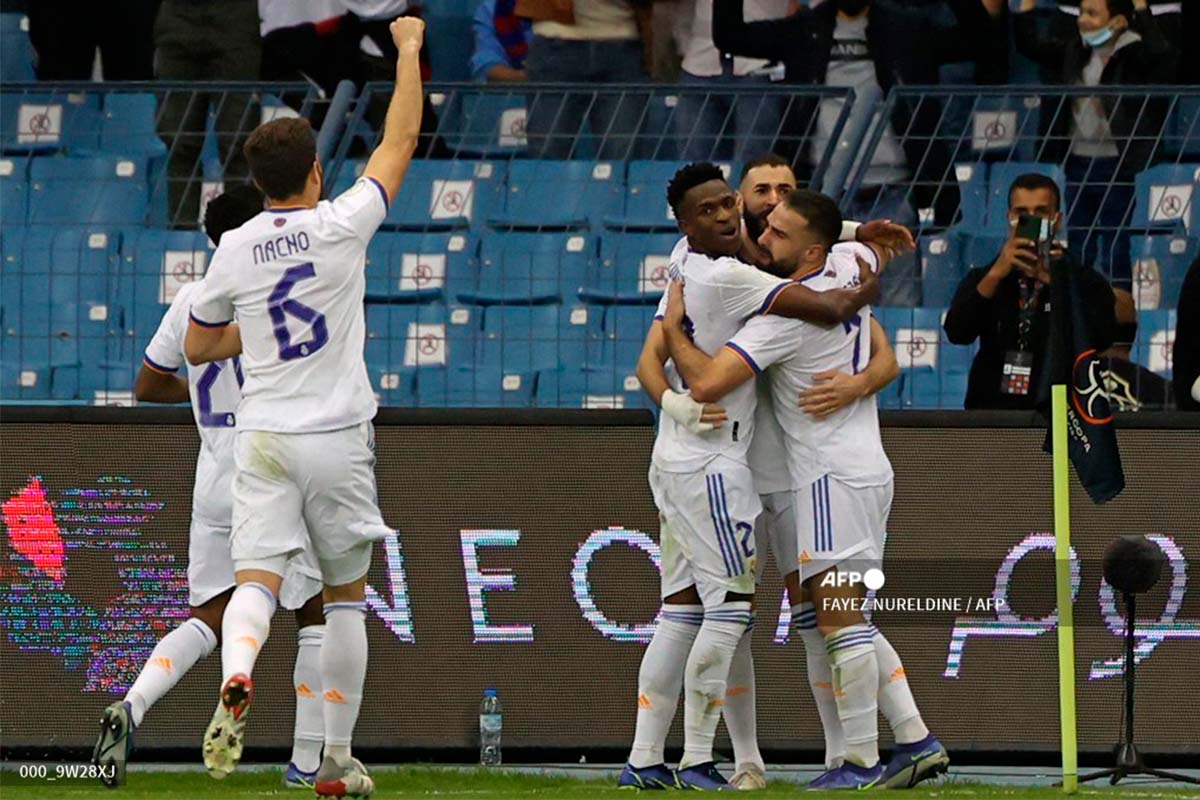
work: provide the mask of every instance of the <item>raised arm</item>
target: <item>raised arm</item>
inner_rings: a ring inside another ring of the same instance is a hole
[[[422,114],[422,87],[418,57],[424,35],[424,23],[417,17],[400,17],[391,23],[390,29],[399,53],[396,71],[396,85],[388,108],[382,140],[369,159],[363,174],[378,181],[387,194],[390,204],[397,195],[418,143]]]
[[[858,261],[860,268],[860,285],[853,289],[839,289],[817,292],[799,283],[793,283],[780,290],[767,310],[768,313],[831,327],[849,320],[864,306],[877,301],[879,293],[879,282],[878,277],[867,262],[860,257]]]
[[[803,46],[803,38],[811,29],[813,24],[812,12],[806,7],[800,8],[793,14],[785,18],[746,23],[744,16],[744,0],[713,0],[713,14],[712,27],[714,44],[722,52],[748,57],[775,60],[787,60],[796,56],[797,48]]]
[[[1019,12],[1013,16],[1013,32],[1015,45],[1018,51],[1046,69],[1057,70],[1062,68],[1066,42],[1065,37],[1059,33],[1057,26],[1050,25],[1050,30],[1045,30],[1039,23],[1039,15],[1035,10],[1036,0],[1022,0]]]
[[[871,357],[867,366],[861,373],[852,376],[838,369],[814,374],[814,386],[801,393],[800,404],[804,411],[816,417],[825,417],[859,399],[879,392],[894,380],[900,373],[898,362],[885,331],[876,319],[872,318],[870,324]]]

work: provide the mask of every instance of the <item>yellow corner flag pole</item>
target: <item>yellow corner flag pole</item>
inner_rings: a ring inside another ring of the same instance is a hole
[[[1073,611],[1071,598],[1069,474],[1067,414],[1067,394],[1065,385],[1053,385],[1052,390],[1053,493],[1055,542],[1056,588],[1058,615],[1058,650],[1061,740],[1062,758],[1062,784],[1064,793],[1075,794],[1078,788]]]

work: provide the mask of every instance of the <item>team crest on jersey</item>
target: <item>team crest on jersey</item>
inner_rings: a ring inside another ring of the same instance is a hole
[[[274,222],[275,227],[279,228],[284,226],[286,223],[286,219],[283,217],[277,217]]]

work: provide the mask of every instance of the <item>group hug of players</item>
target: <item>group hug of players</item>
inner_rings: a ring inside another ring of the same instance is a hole
[[[892,492],[892,469],[881,447],[874,393],[896,376],[896,359],[866,304],[878,293],[878,273],[888,259],[913,247],[910,232],[886,221],[844,225],[833,201],[799,189],[787,162],[769,155],[748,164],[736,193],[718,168],[701,162],[680,169],[666,191],[684,236],[671,254],[671,277],[637,366],[640,382],[663,409],[649,480],[661,518],[663,608],[639,673],[636,739],[619,784],[643,789],[765,787],[765,768],[756,743],[751,635],[754,593],[763,551],[769,547],[786,578],[794,628],[805,643],[809,679],[825,731],[827,768],[813,787],[909,786],[946,769],[949,757],[921,721],[895,650],[858,610],[837,610],[827,599],[861,595],[861,587],[824,587],[819,578],[838,565],[879,563]],[[109,786],[123,785],[136,729],[149,709],[196,663],[221,646],[222,684],[201,748],[208,774],[222,779],[236,768],[254,695],[253,669],[279,602],[297,614],[295,742],[283,784],[329,796],[368,797],[375,783],[350,750],[367,668],[365,581],[374,542],[392,534],[377,508],[372,420],[378,408],[363,359],[366,248],[399,191],[420,131],[422,92],[418,60],[424,24],[406,16],[391,25],[399,53],[396,84],[381,140],[356,184],[332,201],[321,201],[325,183],[308,122],[285,118],[260,125],[244,147],[255,185],[232,189],[208,205],[205,227],[216,246],[206,277],[179,290],[147,348],[134,393],[146,402],[191,402],[201,441],[193,498],[188,571],[190,618],[159,641],[125,697],[105,708],[92,758]],[[716,770],[711,748],[722,713],[736,749],[737,770],[730,783]],[[685,748],[678,770],[666,767],[663,745],[683,689]],[[877,748],[879,709],[892,727],[898,747],[884,766]]]

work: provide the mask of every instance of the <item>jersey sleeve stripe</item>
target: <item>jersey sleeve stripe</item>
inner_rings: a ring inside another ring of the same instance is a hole
[[[203,327],[210,328],[217,328],[224,327],[230,324],[233,320],[228,320],[220,322],[207,322],[196,317],[193,313],[189,312],[189,317],[191,321]]]
[[[380,182],[375,178],[369,176],[365,179],[373,184],[379,191],[382,198],[385,210],[389,209],[390,205],[388,194],[386,190]]]
[[[756,374],[761,374],[762,371],[753,358],[742,348],[733,342],[729,342],[724,346],[740,357],[752,370]]]
[[[664,315],[658,314],[656,314],[654,318],[655,321],[663,321],[664,319]]]
[[[144,355],[143,360],[147,367],[156,372],[171,375],[178,373],[178,367],[172,368],[161,365],[152,360],[148,355]]]
[[[758,313],[761,315],[770,313],[771,310],[779,294],[785,289],[795,283],[794,281],[788,281],[777,286],[767,295]]]

